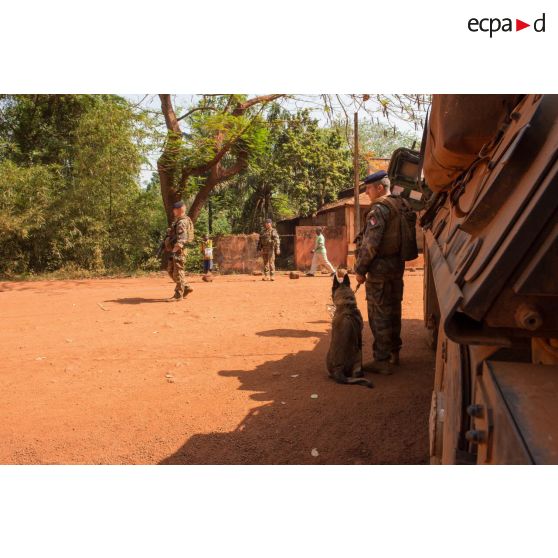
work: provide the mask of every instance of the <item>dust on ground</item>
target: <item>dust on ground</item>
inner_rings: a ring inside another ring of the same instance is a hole
[[[359,386],[338,385],[327,378],[325,367],[330,321],[326,306],[330,300],[331,278],[323,276],[293,280],[281,274],[273,284],[251,276],[222,276],[207,284],[196,276],[190,281],[195,290],[184,302],[167,302],[174,289],[167,277],[68,281],[0,283],[0,316],[3,326],[0,349],[0,463],[83,463],[286,464],[327,463],[334,464],[426,463],[428,459],[428,416],[435,355],[426,346],[422,317],[422,274],[415,271],[405,275],[401,365],[393,376],[370,375],[376,387],[372,390]],[[371,359],[371,334],[365,323],[365,360]],[[366,319],[364,287],[356,297]]]

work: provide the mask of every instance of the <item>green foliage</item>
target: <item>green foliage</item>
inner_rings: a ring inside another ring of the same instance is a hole
[[[111,96],[65,95],[3,96],[0,100],[0,249],[5,256],[0,262],[0,273],[7,275],[19,273],[52,271],[66,267],[102,272],[114,269],[133,269],[144,266],[156,249],[160,229],[164,228],[165,218],[159,193],[155,185],[144,190],[138,185],[140,166],[144,160],[145,141],[150,125],[144,116],[135,112],[124,99]]]
[[[306,216],[315,212],[324,204],[337,199],[338,192],[353,185],[351,147],[347,141],[347,129],[337,124],[326,128],[305,109],[290,113],[274,103],[266,114],[267,133],[265,145],[260,145],[258,152],[252,155],[248,170],[232,179],[211,197],[215,223],[220,218],[231,224],[232,232],[246,233],[258,231],[267,216],[277,221],[301,215]],[[376,157],[389,157],[394,150],[402,146],[411,147],[417,138],[413,131],[403,132],[386,125],[362,121],[360,127],[360,151],[364,154],[372,152]],[[366,175],[366,160],[361,156],[361,176]],[[202,226],[206,230],[207,217],[201,214]]]
[[[57,167],[42,165],[34,167],[20,167],[11,161],[0,161],[0,251],[2,255],[0,262],[0,270],[21,273],[26,271],[42,259],[44,245],[48,242],[42,233],[48,221],[48,211],[62,183]]]
[[[310,118],[308,111],[301,111],[293,117],[288,118],[286,127],[278,141],[278,177],[284,181],[286,187],[281,190],[287,194],[296,212],[302,215],[311,214],[324,204],[335,199],[339,190],[346,188],[350,181],[352,164],[349,150],[340,133],[335,129],[319,127],[317,120]]]
[[[198,242],[188,250],[184,266],[186,271],[193,273],[199,273],[203,271],[203,256]]]
[[[267,216],[279,220],[299,215],[311,214],[324,204],[335,199],[338,192],[350,183],[351,169],[350,151],[338,129],[320,127],[318,121],[312,118],[306,109],[292,114],[274,105],[267,115],[267,123],[269,131],[265,148],[252,158],[247,172],[231,180],[236,199],[235,205],[243,206],[242,211],[231,215],[234,230],[238,232],[252,232],[258,230]]]
[[[229,218],[229,212],[224,199],[219,196],[212,196],[209,203],[211,204],[212,216],[211,234],[215,236],[230,234],[232,231],[232,227]],[[209,217],[209,207],[205,207],[201,212],[199,217],[195,224],[195,234],[197,240],[201,240],[204,234],[210,234]]]
[[[238,105],[247,99],[247,95],[207,95],[198,99],[194,105],[185,108],[177,107],[177,113],[183,113],[179,118],[182,132],[169,131],[160,161],[168,172],[174,187],[181,197],[193,197],[205,186],[209,178],[208,168],[221,171],[230,168],[241,158],[255,158],[264,151],[268,143],[268,127],[262,115],[266,103],[258,104],[250,108],[237,111]],[[226,153],[218,161],[211,164],[216,154]]]
[[[379,124],[368,121],[365,121],[359,124],[359,149],[361,154],[372,153],[375,157],[382,158],[389,158],[395,150],[401,147],[411,148],[416,142],[415,149],[419,149],[420,143],[420,139],[414,131],[404,131],[385,124]]]

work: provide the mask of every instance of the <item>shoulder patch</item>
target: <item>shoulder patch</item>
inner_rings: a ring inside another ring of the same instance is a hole
[[[381,221],[385,219],[385,215],[383,214],[381,206],[378,204],[373,206],[369,213],[367,217],[369,225],[372,227],[379,225]]]

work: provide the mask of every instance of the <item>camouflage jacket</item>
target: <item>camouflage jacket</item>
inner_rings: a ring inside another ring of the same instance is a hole
[[[270,253],[274,251],[278,255],[280,252],[280,238],[275,227],[270,229],[265,229],[261,231],[258,244],[258,251],[261,251]]]
[[[355,270],[357,274],[364,276],[369,273],[374,276],[398,276],[402,274],[404,269],[404,263],[399,254],[386,256],[378,255],[389,220],[391,216],[390,211],[386,206],[380,203],[374,203],[366,218],[366,224],[356,240],[358,256],[355,266]]]
[[[183,249],[188,240],[187,224],[186,217],[182,216],[172,222],[171,227],[170,240],[173,247],[177,245],[182,249]]]

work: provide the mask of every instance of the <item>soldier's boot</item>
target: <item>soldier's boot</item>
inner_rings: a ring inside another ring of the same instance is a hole
[[[173,295],[169,300],[173,301],[177,301],[182,299],[182,294],[177,290],[176,289]]]
[[[378,373],[384,375],[392,375],[393,371],[389,360],[383,360],[381,361],[375,360],[367,363],[363,365],[363,370],[370,372]]]
[[[270,281],[275,281],[274,275],[272,273],[270,276]]]
[[[399,351],[395,351],[390,354],[389,362],[390,364],[398,366],[400,364]]]
[[[193,293],[193,288],[187,285],[186,285],[184,289],[184,291],[182,295],[182,298],[186,298],[192,291]]]
[[[267,281],[268,279],[267,280],[267,276],[264,272],[264,276],[262,277],[262,281]]]

